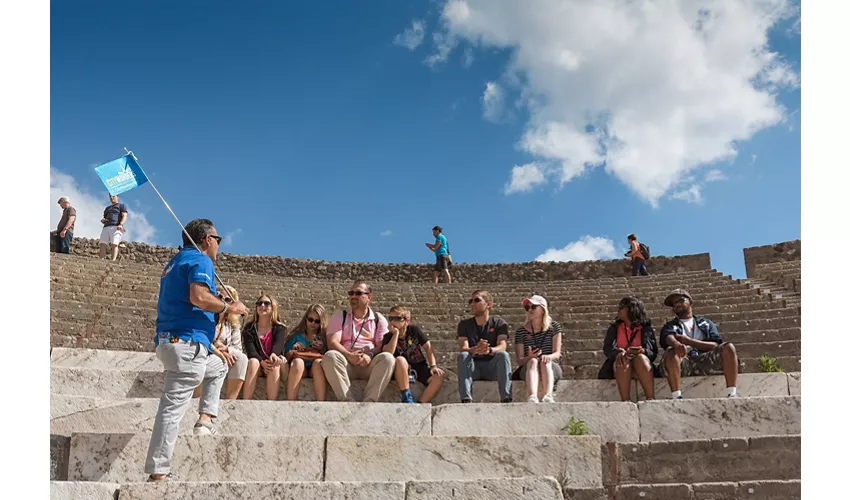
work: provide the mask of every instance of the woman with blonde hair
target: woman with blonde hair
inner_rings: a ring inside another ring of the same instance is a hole
[[[281,374],[287,361],[283,355],[283,350],[288,330],[280,319],[279,307],[277,301],[269,295],[261,294],[256,303],[253,317],[248,321],[243,330],[243,340],[248,361],[245,383],[243,389],[243,399],[252,399],[254,394],[258,377],[266,376],[266,394],[268,400],[276,400],[279,392]]]
[[[326,379],[321,365],[323,356],[327,349],[326,336],[328,320],[325,308],[318,304],[310,304],[300,322],[288,337],[284,346],[284,352],[289,364],[289,370],[286,382],[286,399],[290,401],[296,400],[301,379],[306,376],[313,378],[316,401],[324,401],[326,396]]]
[[[215,329],[215,338],[211,346],[213,353],[222,359],[228,368],[225,385],[225,399],[236,399],[239,394],[245,380],[248,363],[248,357],[242,350],[242,318],[240,314],[231,313],[223,316],[219,315]],[[239,300],[238,292],[232,286],[224,285],[231,295],[219,290],[217,297],[228,304]],[[195,390],[194,397],[200,397],[200,385]]]
[[[519,367],[514,373],[511,379],[518,380],[525,379],[529,395],[528,402],[538,403],[538,383],[541,383],[545,392],[542,398],[543,403],[554,403],[554,383],[562,377],[562,370],[558,362],[561,356],[561,325],[551,319],[548,309],[548,303],[545,298],[537,294],[522,300],[522,305],[527,312],[527,321],[516,330],[514,341]]]

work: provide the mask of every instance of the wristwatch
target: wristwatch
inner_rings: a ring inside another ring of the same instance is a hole
[[[488,349],[488,355],[492,355],[493,353],[493,349],[494,348],[490,347]]]

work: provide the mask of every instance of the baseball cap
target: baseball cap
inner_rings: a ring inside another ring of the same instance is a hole
[[[548,310],[548,304],[545,298],[539,295],[534,295],[529,298],[524,298],[522,301],[522,306],[525,307],[529,304],[533,304],[535,305],[542,306],[543,308]]]
[[[675,289],[670,292],[664,301],[664,305],[669,307],[673,307],[673,301],[678,297],[686,297],[688,300],[693,301],[692,296],[686,290],[682,289]]]

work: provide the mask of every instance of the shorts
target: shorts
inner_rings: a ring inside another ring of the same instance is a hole
[[[722,348],[727,343],[723,343],[710,351],[697,351],[693,350],[689,351],[687,356],[681,360],[681,376],[723,375],[722,358]],[[666,367],[666,363],[662,362],[658,365],[662,376],[666,376],[667,372]],[[668,353],[672,348],[667,349]]]
[[[416,374],[416,380],[420,382],[426,386],[432,375],[428,367],[427,363],[417,363],[415,364],[409,364],[409,370],[413,370]],[[393,372],[392,380],[395,380],[395,375]]]
[[[514,371],[511,377],[512,380],[518,380],[516,381],[524,380],[526,375],[527,369],[527,365],[523,365]],[[555,361],[552,362],[553,375],[553,379],[556,381],[560,380],[563,376],[562,367]],[[542,366],[543,365],[538,365],[538,371]]]
[[[100,240],[101,243],[116,245],[117,246],[121,241],[123,237],[123,231],[119,231],[116,226],[104,226],[101,233]]]
[[[437,271],[447,270],[451,265],[448,258],[448,254],[444,254],[440,255],[437,255],[434,270]]]

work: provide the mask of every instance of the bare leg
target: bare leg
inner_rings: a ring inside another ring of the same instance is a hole
[[[100,258],[105,259],[107,256],[107,250],[108,244],[104,243],[101,242],[99,246],[99,254]]]
[[[113,261],[117,260],[119,251],[119,246],[113,244],[111,247],[112,252],[111,253],[111,260]]]
[[[253,399],[256,387],[260,366],[259,360],[255,358],[249,359],[246,374],[246,378],[243,387],[242,398],[245,400],[249,400]]]
[[[434,271],[433,274],[433,282],[434,284],[438,284],[439,280],[439,273],[438,271]]]
[[[232,400],[236,400],[242,388],[244,381],[237,378],[232,379],[227,379],[225,382],[225,399]]]
[[[280,388],[281,369],[285,368],[285,365],[278,365],[266,373],[266,391],[268,400],[272,401],[277,400]]]
[[[538,395],[538,383],[539,379],[538,366],[538,359],[532,358],[528,360],[526,367],[526,383],[529,397]]]
[[[731,343],[727,342],[722,345],[721,357],[723,370],[727,387],[737,387],[738,365],[738,359],[735,346]]]
[[[313,382],[316,401],[325,401],[327,388],[324,371],[321,365],[322,359],[313,360],[311,367],[311,373],[313,378]]]
[[[616,360],[614,369],[616,382],[621,399],[621,401],[630,401],[632,373],[632,366],[628,359],[626,359],[626,363],[622,366],[617,364]]]
[[[451,284],[451,276],[449,271],[448,268],[442,271],[445,277],[447,283]]]
[[[646,399],[655,399],[654,388],[654,383],[651,363],[646,355],[638,354],[632,362],[634,371],[645,394]]]
[[[552,365],[556,361],[551,361],[547,364],[540,366],[540,376],[541,382],[543,389],[544,396],[548,395],[551,396],[553,392],[554,388],[554,375]]]
[[[675,350],[671,349],[666,353],[664,361],[667,371],[667,379],[671,392],[678,391],[680,388],[681,374],[681,359],[676,355]]]
[[[286,383],[286,399],[289,401],[296,401],[300,384],[300,383],[305,371],[305,364],[302,358],[293,358],[290,362],[289,374]]]
[[[432,375],[428,382],[426,388],[422,394],[419,403],[428,403],[433,400],[433,399],[440,390],[445,377],[441,375]]]
[[[410,386],[408,375],[409,364],[404,357],[395,357],[395,365],[394,372],[397,385],[400,391],[408,390]]]

